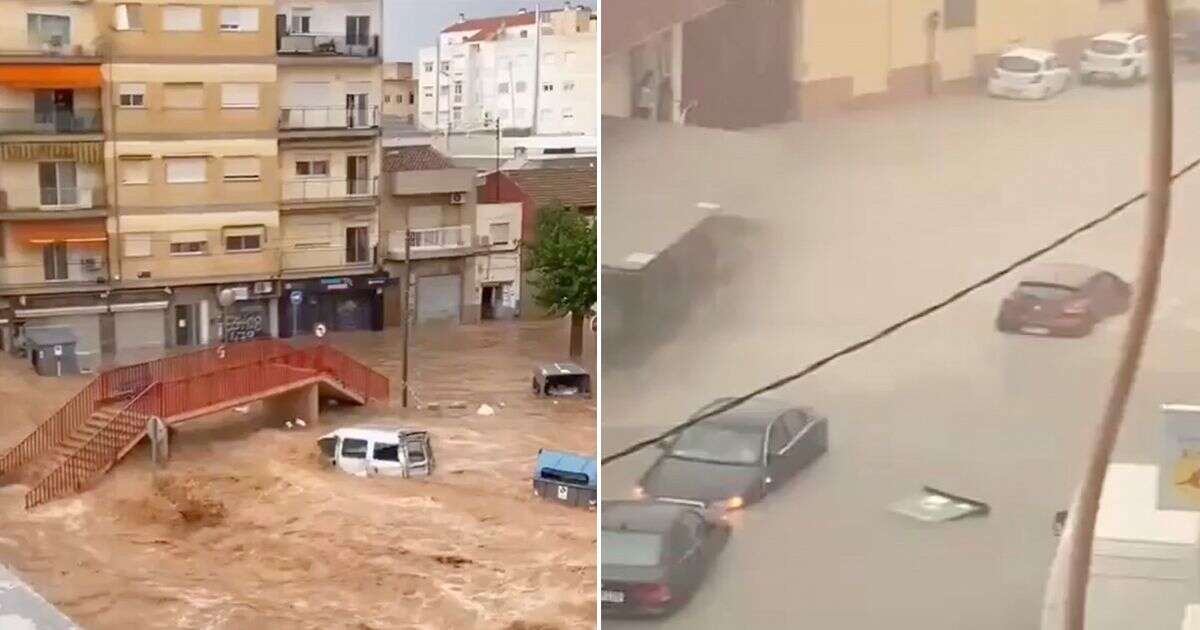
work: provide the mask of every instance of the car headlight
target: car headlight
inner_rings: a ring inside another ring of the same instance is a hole
[[[738,509],[744,506],[744,499],[740,496],[734,496],[726,500],[725,505],[726,509]]]

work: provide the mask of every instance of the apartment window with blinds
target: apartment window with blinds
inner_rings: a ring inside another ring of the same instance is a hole
[[[114,28],[119,31],[143,30],[142,4],[136,3],[122,3],[116,5],[114,17]]]
[[[68,260],[66,243],[59,242],[43,245],[43,252],[44,279],[48,281],[63,280],[67,280],[69,275],[68,268]]]
[[[152,235],[148,234],[128,234],[123,237],[123,244],[124,256],[128,258],[149,257],[152,253]]]
[[[526,93],[527,85],[525,81],[516,81],[515,84],[515,93]]]
[[[510,222],[498,222],[489,224],[489,232],[490,240],[493,245],[508,244],[510,237]]]
[[[162,10],[162,29],[166,31],[181,32],[202,30],[202,20],[200,7],[187,5],[165,5]]]
[[[259,83],[223,83],[222,88],[222,108],[239,109],[254,109],[259,107]]]
[[[148,184],[150,180],[150,166],[151,162],[148,155],[144,158],[140,158],[122,157],[120,161],[120,175],[122,184],[131,185],[139,185]]]
[[[226,228],[224,231],[224,240],[226,253],[261,251],[265,231],[263,227],[243,227],[241,228]]]
[[[170,239],[170,255],[175,256],[202,255],[207,253],[208,249],[208,238],[206,233],[202,231],[191,231],[187,232],[179,232],[171,234]]]
[[[945,0],[943,17],[944,29],[976,27],[976,0]]]
[[[174,158],[165,158],[166,168],[166,182],[171,183],[201,183],[207,181],[206,171],[207,161],[205,157],[178,157]]]
[[[364,263],[370,261],[369,226],[352,226],[346,228],[346,261],[348,264],[353,263]]]
[[[331,242],[332,224],[327,222],[301,223],[288,226],[288,238],[296,249],[308,249],[328,247]]]
[[[295,173],[299,176],[327,176],[329,172],[329,158],[321,158],[319,159],[311,159],[297,160],[295,164]]]
[[[508,94],[509,92],[510,86],[508,82],[502,82],[498,84],[498,94]]]
[[[118,86],[119,100],[119,105],[123,108],[145,108],[145,97],[146,85],[143,83],[123,83]]]
[[[258,156],[232,156],[223,158],[223,164],[224,168],[223,179],[228,182],[251,181],[259,181],[261,176],[260,167],[260,160]]]
[[[165,83],[163,93],[163,104],[166,109],[195,110],[204,109],[204,92],[202,83]]]
[[[564,81],[563,86],[563,91],[565,92],[574,91],[575,85],[574,81]]]
[[[257,32],[259,28],[259,9],[255,7],[222,7],[220,11],[220,30],[226,32]]]
[[[28,43],[31,47],[36,49],[44,46],[52,48],[60,48],[71,44],[70,25],[70,18],[65,16],[29,13],[27,17],[27,29]]]

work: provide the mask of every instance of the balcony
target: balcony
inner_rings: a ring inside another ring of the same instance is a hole
[[[0,62],[18,60],[24,63],[45,63],[68,64],[78,63],[89,64],[97,64],[102,61],[96,45],[97,40],[89,43],[73,42],[59,35],[48,35],[34,32],[30,32],[25,46],[0,47]]]
[[[371,60],[379,56],[379,35],[348,37],[344,34],[322,33],[313,33],[283,33],[277,39],[277,53],[282,57],[289,57],[301,60],[300,63],[309,62],[314,59],[354,59]]]
[[[102,209],[108,206],[104,187],[34,187],[11,187],[0,191],[0,211],[4,212],[3,218],[17,218],[46,219],[102,217],[107,213]],[[18,217],[9,213],[20,213],[29,217]]]
[[[284,180],[282,187],[282,202],[288,205],[302,205],[325,204],[329,202],[360,202],[351,205],[369,205],[375,202],[378,186],[378,178],[353,179],[337,178],[307,178],[301,179]]]
[[[379,134],[378,107],[343,108],[325,107],[285,106],[280,109],[279,127],[282,139],[346,137],[370,137]]]
[[[471,251],[475,248],[472,225],[459,225],[437,228],[415,229],[411,231],[412,239],[410,250],[414,259],[462,255]],[[394,260],[405,260],[405,230],[392,230],[388,236],[388,257]]]
[[[59,110],[41,111],[24,109],[18,110],[6,109],[0,111],[0,134],[64,135],[99,134],[102,130],[102,117],[99,109],[84,109],[72,111]]]

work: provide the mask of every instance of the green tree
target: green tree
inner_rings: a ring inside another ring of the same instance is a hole
[[[557,316],[571,315],[570,356],[576,359],[582,355],[584,318],[591,312],[597,301],[596,259],[597,243],[595,227],[577,211],[557,205],[540,208],[538,215],[535,243],[531,250],[533,276],[529,279],[536,291],[535,298],[538,304]]]

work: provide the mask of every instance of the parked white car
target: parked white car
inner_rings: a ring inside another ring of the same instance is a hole
[[[1044,99],[1064,91],[1070,82],[1072,71],[1062,64],[1056,54],[1050,51],[1030,48],[1017,48],[1004,53],[998,58],[996,66],[988,81],[987,91],[991,96],[1022,99]]]
[[[426,431],[405,431],[394,427],[376,426],[342,427],[321,437],[318,441],[322,461],[343,471],[358,476],[398,476],[405,477],[430,475],[434,467],[434,456],[429,435]]]
[[[1148,38],[1144,35],[1124,32],[1113,32],[1100,35],[1092,39],[1081,60],[1080,69],[1080,77],[1082,82],[1105,79],[1123,81],[1139,81],[1145,79],[1149,74]]]

